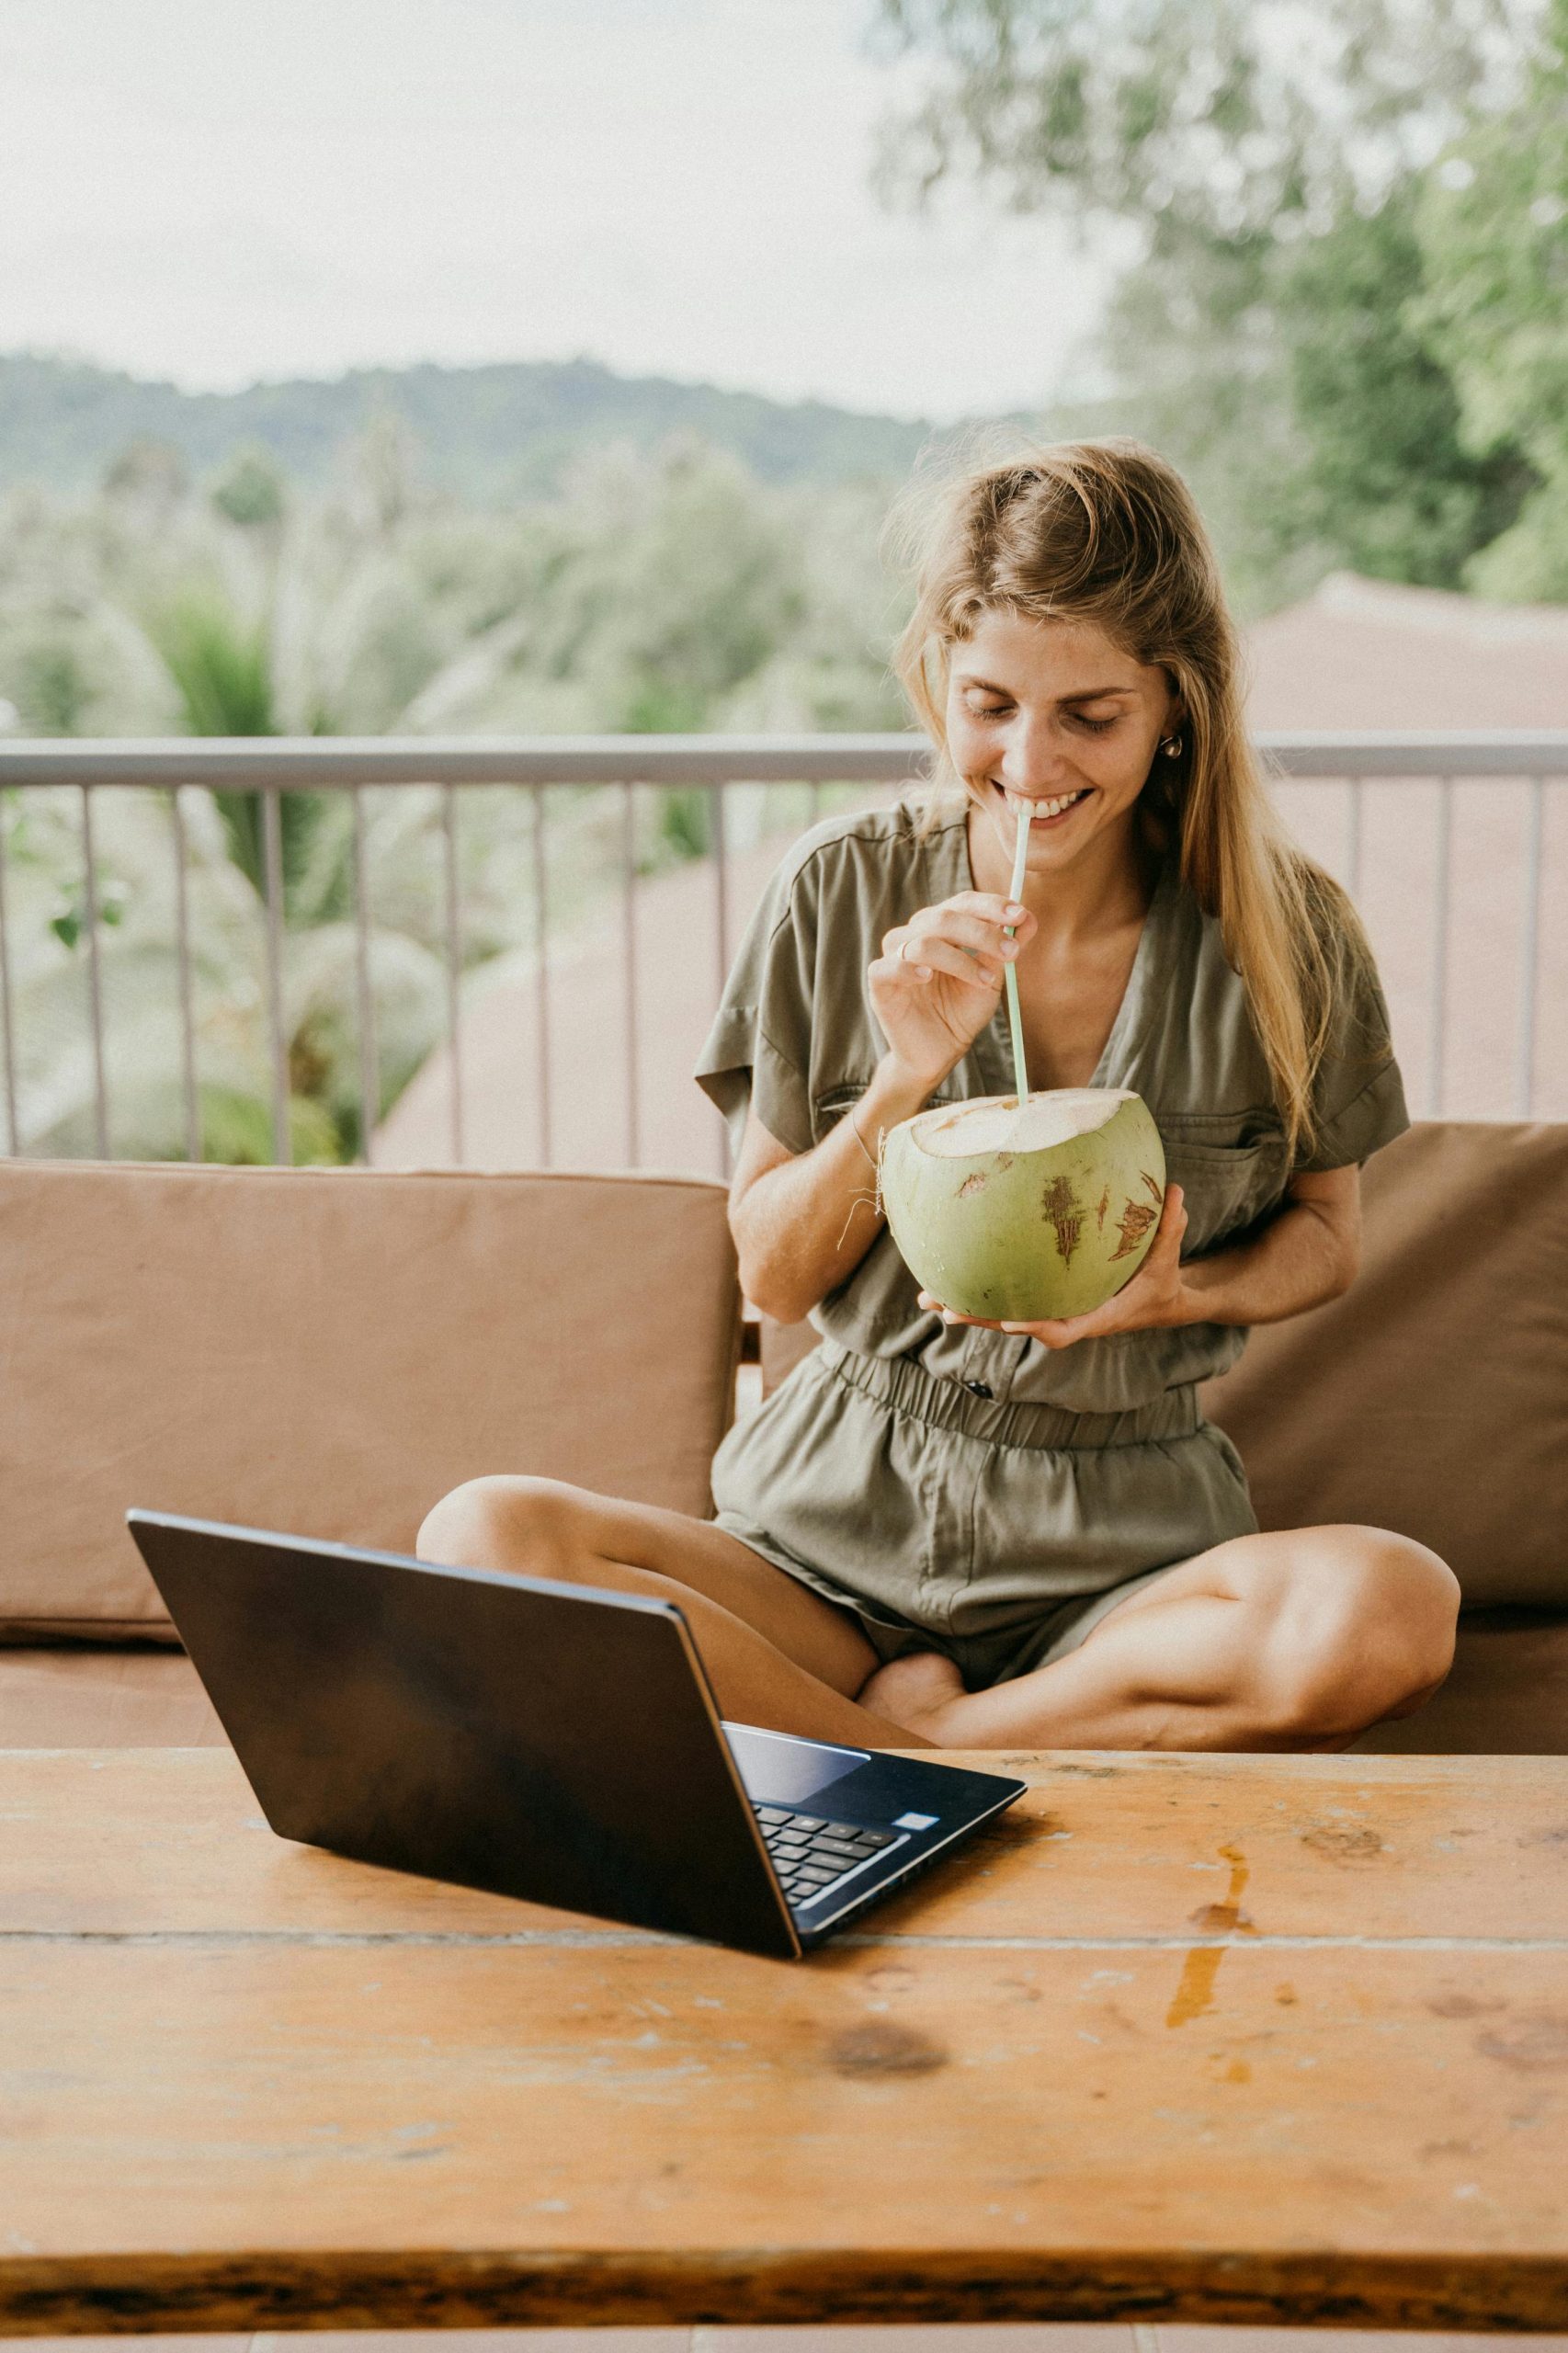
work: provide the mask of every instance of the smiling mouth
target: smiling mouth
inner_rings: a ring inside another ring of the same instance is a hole
[[[1074,808],[1088,797],[1093,788],[1082,788],[1069,794],[1034,799],[1012,792],[998,784],[993,786],[1016,821],[1020,813],[1028,811],[1031,830],[1042,829],[1059,823]]]

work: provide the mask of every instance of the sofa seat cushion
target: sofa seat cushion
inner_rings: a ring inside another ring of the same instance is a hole
[[[0,1747],[222,1745],[225,1737],[188,1659],[182,1653],[147,1648],[119,1650],[74,1646],[0,1651]],[[1462,1620],[1453,1672],[1442,1689],[1415,1716],[1373,1728],[1354,1745],[1358,1750],[1380,1753],[1568,1755],[1568,1614],[1499,1610]]]
[[[67,1647],[0,1650],[0,1748],[225,1745],[225,1735],[188,1658],[182,1652],[149,1647],[113,1649],[74,1644]]]

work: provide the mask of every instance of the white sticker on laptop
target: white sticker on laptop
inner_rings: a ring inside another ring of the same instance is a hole
[[[923,1831],[936,1825],[940,1817],[919,1813],[906,1813],[896,1818],[892,1826],[897,1829],[912,1832]]]

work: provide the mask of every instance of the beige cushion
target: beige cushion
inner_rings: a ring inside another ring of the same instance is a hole
[[[1469,1607],[1519,1603],[1568,1608],[1568,1124],[1423,1122],[1369,1161],[1363,1173],[1365,1227],[1362,1271],[1346,1297],[1285,1323],[1256,1329],[1240,1365],[1204,1391],[1205,1409],[1235,1440],[1246,1466],[1261,1525],[1269,1529],[1346,1521],[1390,1527],[1427,1543],[1454,1567]]]
[[[0,1165],[0,1620],[9,1639],[168,1633],[166,1618],[121,1523],[132,1505],[407,1551],[426,1508],[456,1482],[486,1472],[536,1472],[699,1515],[709,1511],[708,1464],[732,1414],[739,1301],[722,1187],[676,1178],[197,1168],[12,1162]]]
[[[1452,1672],[1432,1699],[1412,1716],[1372,1726],[1351,1745],[1357,1752],[1426,1755],[1568,1755],[1568,1614],[1500,1610],[1461,1619]]]

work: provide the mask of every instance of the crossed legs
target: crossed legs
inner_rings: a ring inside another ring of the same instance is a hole
[[[731,1719],[851,1745],[1278,1750],[1342,1749],[1371,1722],[1411,1712],[1443,1681],[1452,1658],[1458,1582],[1436,1554],[1411,1540],[1359,1525],[1331,1526],[1237,1538],[1180,1564],[1107,1614],[1075,1652],[1015,1680],[969,1694],[949,1661],[931,1652],[881,1665],[856,1620],[710,1523],[540,1479],[497,1477],[471,1481],[437,1503],[421,1529],[417,1549],[425,1559],[610,1586],[675,1600],[684,1611],[722,1712]]]

